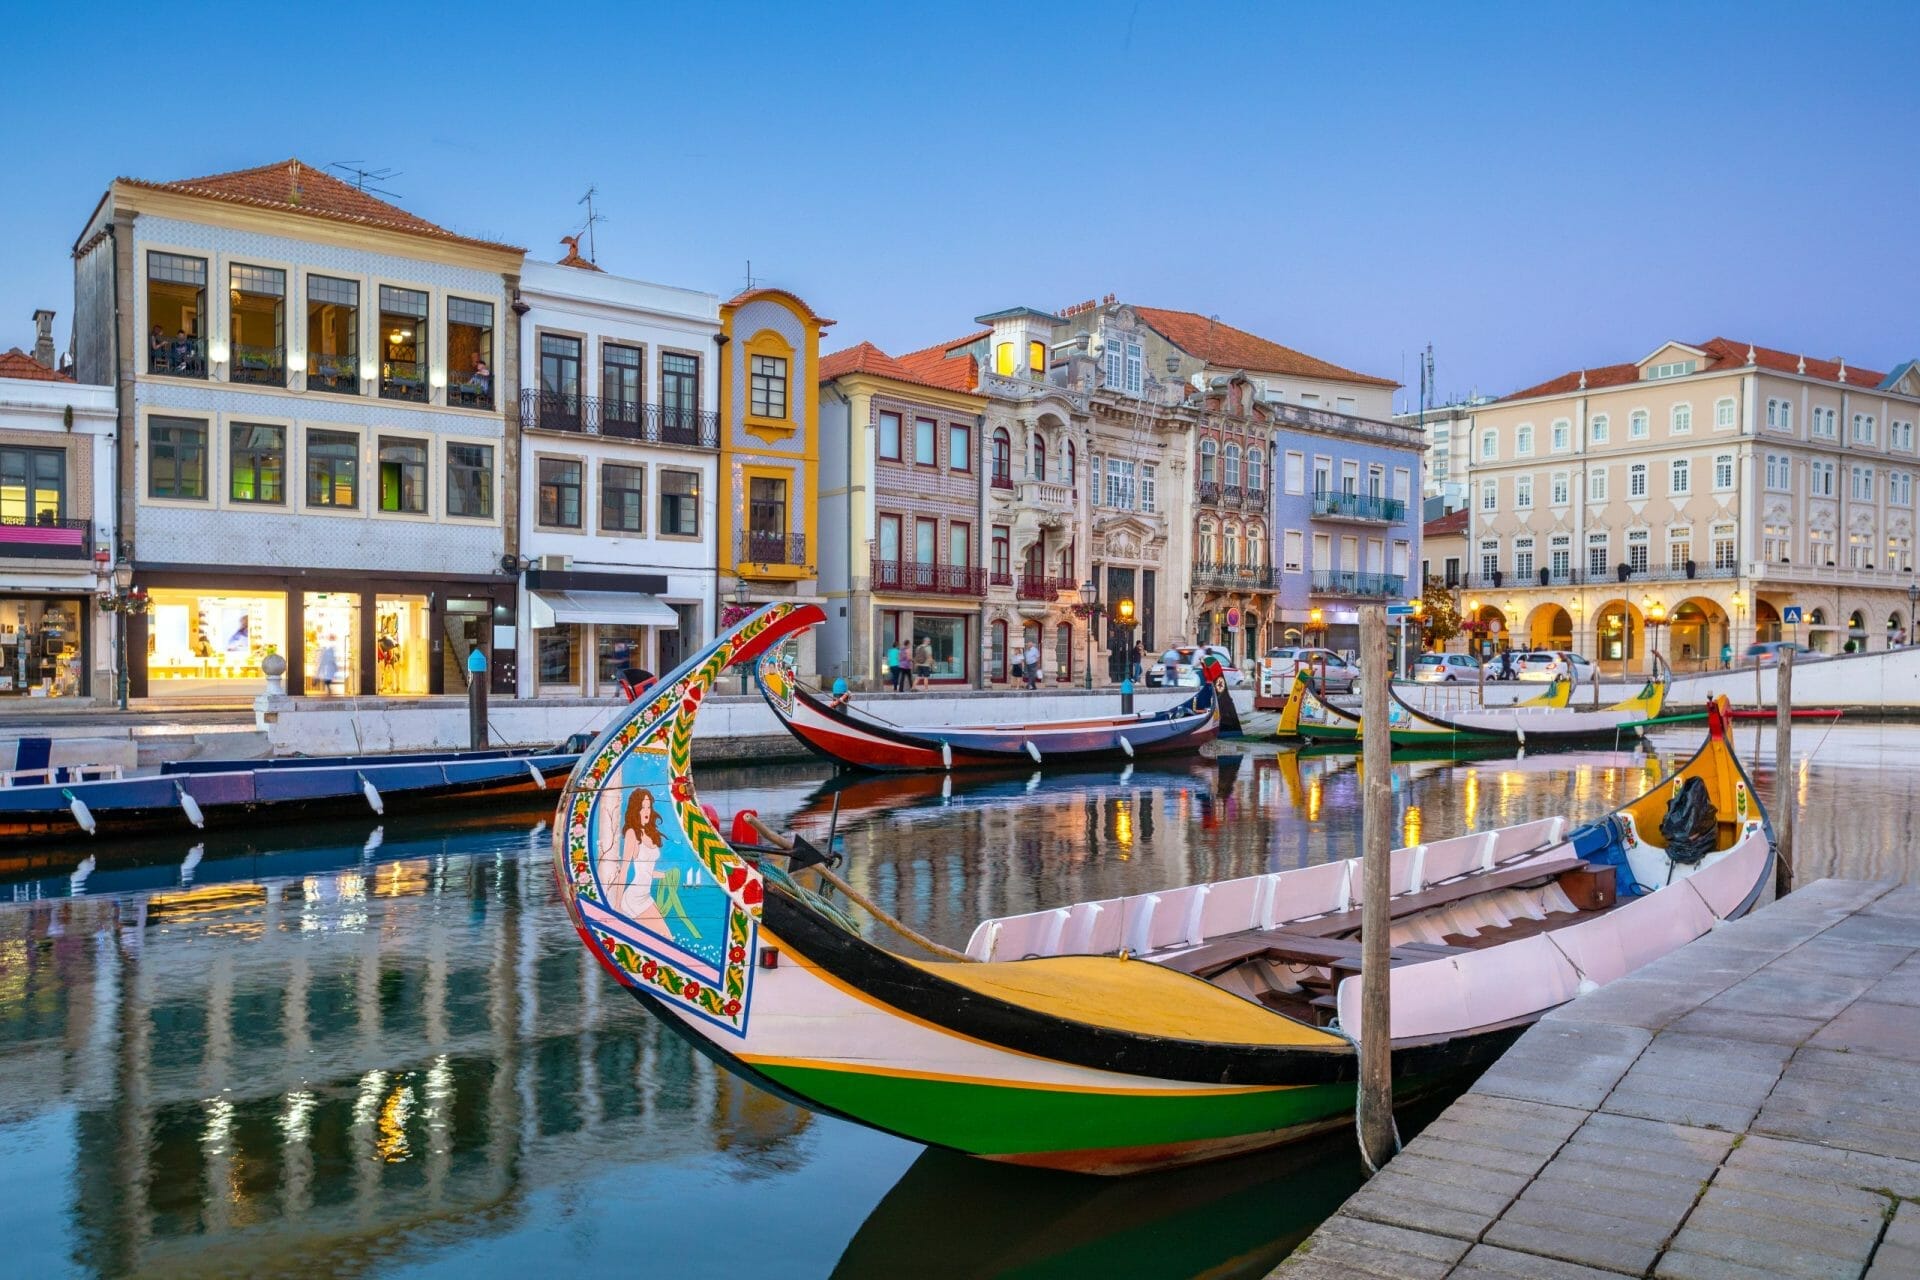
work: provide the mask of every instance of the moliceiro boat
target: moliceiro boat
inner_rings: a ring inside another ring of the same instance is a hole
[[[790,650],[783,650],[777,660],[756,666],[755,675],[761,693],[781,723],[808,749],[837,764],[873,771],[943,771],[984,768],[1001,769],[1130,761],[1136,757],[1194,753],[1221,733],[1224,718],[1234,717],[1216,662],[1207,668],[1203,682],[1191,698],[1161,712],[1078,719],[1002,724],[954,724],[936,728],[902,726],[856,706],[848,695],[832,699],[804,686],[797,677]],[[1237,730],[1237,717],[1227,727]]]
[[[1394,745],[1423,745],[1446,739],[1492,741],[1525,746],[1606,741],[1634,733],[1636,726],[1659,715],[1668,689],[1664,666],[1632,697],[1604,707],[1578,708],[1555,696],[1560,681],[1541,698],[1502,707],[1474,706],[1436,710],[1413,706],[1390,688],[1389,732]]]
[[[648,1009],[732,1071],[789,1101],[921,1142],[997,1161],[1111,1175],[1179,1165],[1280,1144],[1351,1122],[1355,1093],[1361,876],[1357,858],[982,921],[963,953],[929,945],[930,959],[899,954],[861,936],[839,905],[805,883],[832,873],[730,845],[693,788],[690,748],[699,705],[730,663],[758,662],[821,615],[816,606],[780,602],[754,613],[668,677],[588,748],[564,792],[554,838],[559,895],[590,952]],[[1716,713],[1700,752],[1637,800],[1572,832],[1556,817],[1392,851],[1392,1031],[1396,1088],[1409,1098],[1490,1060],[1542,1013],[1637,968],[1753,907],[1771,879],[1770,828]]]

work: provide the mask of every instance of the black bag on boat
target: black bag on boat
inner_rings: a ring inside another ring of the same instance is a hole
[[[1693,865],[1715,851],[1718,841],[1717,817],[1704,781],[1698,778],[1687,778],[1671,800],[1660,826],[1669,858],[1676,864]]]

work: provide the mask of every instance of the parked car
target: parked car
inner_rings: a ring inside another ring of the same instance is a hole
[[[1261,661],[1259,672],[1259,689],[1262,697],[1285,697],[1298,670],[1303,666],[1317,679],[1322,678],[1323,664],[1325,690],[1330,693],[1351,693],[1358,674],[1358,668],[1339,654],[1329,649],[1304,647],[1279,647],[1269,650]]]
[[[1514,665],[1519,681],[1547,683],[1562,677],[1570,678],[1576,685],[1591,681],[1595,672],[1593,664],[1582,656],[1566,651],[1529,651],[1515,655]]]
[[[1745,661],[1760,665],[1770,665],[1779,663],[1781,651],[1793,650],[1793,660],[1796,664],[1807,661],[1824,659],[1827,655],[1797,643],[1776,641],[1751,644],[1745,653]]]
[[[1200,646],[1182,645],[1168,648],[1145,670],[1145,682],[1148,687],[1176,686],[1197,687],[1201,684],[1200,664],[1204,658],[1211,657],[1223,667],[1227,688],[1243,687],[1247,682],[1246,675],[1234,666],[1230,651],[1221,646],[1213,645]]]
[[[1427,653],[1420,656],[1414,666],[1414,680],[1419,683],[1466,681],[1478,682],[1481,678],[1481,670],[1479,662],[1468,654]]]

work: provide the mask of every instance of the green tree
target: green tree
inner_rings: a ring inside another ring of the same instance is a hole
[[[1453,593],[1439,578],[1427,577],[1424,588],[1422,618],[1429,644],[1436,650],[1460,633],[1462,621]]]

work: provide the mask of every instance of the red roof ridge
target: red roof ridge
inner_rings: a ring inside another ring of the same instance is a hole
[[[977,382],[977,366],[971,357],[950,358],[939,350],[926,350],[898,358],[892,357],[869,341],[821,357],[819,378],[823,382],[854,374],[863,374],[952,391],[972,393]]]
[[[1846,384],[1877,388],[1888,376],[1883,372],[1844,363],[1842,359],[1829,360],[1805,357],[1799,354],[1717,336],[1702,343],[1681,343],[1706,353],[1711,358],[1703,372],[1746,367],[1748,351],[1754,352],[1754,366],[1840,384],[1843,367]],[[1499,398],[1503,402],[1563,394],[1573,391],[1626,385],[1640,381],[1641,362],[1630,362],[1571,371]]]
[[[1134,305],[1133,310],[1172,343],[1212,365],[1385,387],[1400,386],[1394,380],[1361,373],[1307,354],[1198,313]]]
[[[0,353],[0,378],[24,380],[50,381],[71,383],[75,380],[70,373],[41,365],[29,354],[16,347]]]

